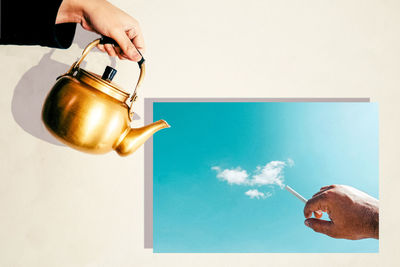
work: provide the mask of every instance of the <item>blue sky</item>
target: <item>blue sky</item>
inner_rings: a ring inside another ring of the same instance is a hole
[[[262,185],[256,182],[230,183],[221,172],[227,169],[245,171],[251,180],[271,161],[280,161],[285,163],[283,170],[284,182],[308,199],[323,186],[333,184],[344,184],[352,186],[378,198],[378,105],[373,103],[153,103],[153,120],[164,119],[173,127],[154,135],[154,163],[153,192],[154,201],[153,244],[154,252],[378,252],[379,241],[371,239],[355,241],[335,239],[316,233],[304,225],[303,203],[276,184]],[[251,198],[245,193],[255,189],[265,194],[265,198]],[[287,159],[294,160],[294,165],[290,167]],[[258,165],[262,169],[256,171]]]

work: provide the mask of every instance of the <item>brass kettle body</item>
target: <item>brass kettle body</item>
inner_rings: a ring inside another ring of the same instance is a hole
[[[67,73],[59,77],[45,100],[42,111],[42,120],[50,133],[63,143],[77,150],[89,153],[100,154],[115,150],[120,156],[125,156],[134,152],[149,138],[158,130],[169,127],[168,123],[163,120],[158,121],[141,128],[130,128],[133,115],[133,104],[137,97],[136,93],[143,79],[145,71],[144,59],[139,62],[140,74],[135,90],[132,96],[114,84],[110,80],[80,68],[80,64],[92,48],[101,43],[103,39],[97,39],[88,45],[84,50],[81,57],[75,62]]]

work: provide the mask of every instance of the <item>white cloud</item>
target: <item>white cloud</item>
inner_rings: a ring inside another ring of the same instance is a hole
[[[250,183],[252,185],[256,185],[260,186],[265,185],[277,185],[281,187],[282,189],[284,186],[284,181],[283,170],[286,164],[285,162],[279,161],[272,161],[268,163],[263,167],[257,167],[256,172],[256,174],[252,176],[252,180],[251,178]]]
[[[217,166],[215,166],[210,169],[217,171],[217,177],[221,180],[226,181],[230,184],[245,185],[249,183],[249,178],[248,180],[249,175],[247,174],[246,170],[243,170],[239,167],[235,169],[229,169],[221,170],[221,168]]]
[[[264,193],[259,191],[256,189],[252,189],[245,192],[245,195],[249,196],[252,199],[256,198],[259,199],[261,198],[264,199],[269,197],[273,195],[269,192]]]
[[[226,182],[231,185],[254,186],[278,185],[281,189],[284,188],[284,174],[283,169],[287,166],[291,167],[294,166],[294,161],[288,157],[287,162],[279,161],[272,161],[268,163],[264,166],[258,166],[251,176],[246,171],[239,167],[232,169],[226,169],[222,170],[219,166],[214,166],[210,169],[217,171],[217,178],[221,180]],[[251,198],[264,199],[273,195],[269,192],[262,193],[256,189],[251,189],[244,193]]]
[[[288,157],[287,162],[289,167],[293,167],[294,166],[294,162],[293,159],[289,158]]]

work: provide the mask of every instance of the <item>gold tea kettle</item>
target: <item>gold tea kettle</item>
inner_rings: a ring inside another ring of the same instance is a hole
[[[80,64],[90,51],[93,48],[99,44],[112,43],[116,44],[114,40],[107,37],[102,37],[90,43],[84,50],[81,56],[71,67],[68,72],[59,77],[45,100],[42,111],[42,119],[49,132],[63,143],[73,148],[87,153],[100,154],[115,150],[119,155],[124,156],[132,153],[157,131],[170,126],[163,119],[141,128],[130,128],[133,115],[133,104],[137,97],[137,91],[143,79],[145,72],[144,58],[138,62],[140,70],[139,78],[132,96],[110,81],[117,71],[107,66],[103,76],[98,75],[80,68]]]

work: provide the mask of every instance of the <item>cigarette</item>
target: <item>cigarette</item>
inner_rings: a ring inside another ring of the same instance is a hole
[[[293,189],[289,186],[287,185],[286,184],[285,189],[288,191],[296,197],[305,204],[306,204],[307,200]]]

